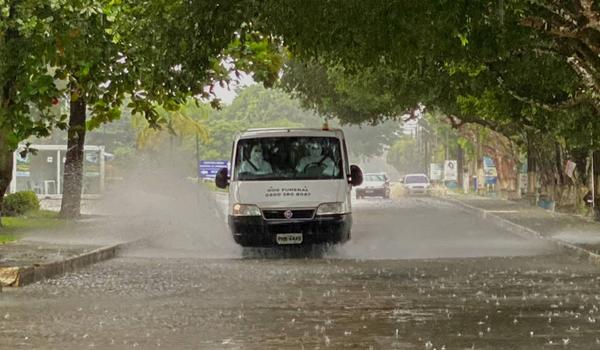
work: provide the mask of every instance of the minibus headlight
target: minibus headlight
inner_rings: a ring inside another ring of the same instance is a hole
[[[323,215],[342,214],[346,212],[346,207],[344,203],[342,202],[336,202],[334,203],[324,203],[319,206],[317,210],[317,215]]]
[[[260,210],[256,205],[240,204],[238,203],[233,205],[232,210],[232,215],[235,216],[260,216],[261,214]]]

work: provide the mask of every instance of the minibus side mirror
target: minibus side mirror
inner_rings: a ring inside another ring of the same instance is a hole
[[[228,169],[226,168],[221,168],[217,173],[215,179],[215,183],[217,187],[221,189],[225,189],[229,184]]]
[[[350,168],[350,178],[348,179],[349,183],[353,186],[359,186],[362,184],[363,180],[363,175],[362,171],[359,167],[355,165],[351,165]]]

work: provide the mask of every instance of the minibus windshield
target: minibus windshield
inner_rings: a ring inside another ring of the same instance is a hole
[[[309,180],[324,179],[341,179],[343,175],[343,165],[339,139],[334,137],[266,137],[264,138],[242,139],[238,141],[237,145],[234,169],[234,180],[242,181],[247,180],[286,180],[305,179]]]

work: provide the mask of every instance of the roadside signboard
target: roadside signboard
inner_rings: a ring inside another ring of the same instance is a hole
[[[430,172],[429,176],[430,180],[437,181],[438,181],[442,180],[443,166],[442,164],[436,163],[431,163],[430,166]]]
[[[444,181],[457,181],[458,177],[457,176],[457,161],[455,160],[445,160],[444,163]]]
[[[497,169],[495,165],[494,161],[491,157],[485,156],[483,158],[483,162],[485,177],[485,183],[488,184],[496,184],[497,180]]]
[[[229,168],[229,161],[225,160],[200,160],[198,166],[198,177],[205,179],[214,179],[218,171],[222,168]]]
[[[23,158],[21,151],[23,150],[18,150],[20,151],[15,152],[16,160],[16,176],[19,177],[30,177],[31,173],[30,171],[31,167],[31,160],[30,153],[25,153]]]

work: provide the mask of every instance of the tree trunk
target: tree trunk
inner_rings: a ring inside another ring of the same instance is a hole
[[[12,179],[13,171],[13,147],[16,145],[11,145],[9,141],[9,136],[11,132],[11,125],[1,125],[6,121],[0,121],[0,227],[2,227],[2,223],[1,219],[3,211],[3,204],[4,196]],[[19,69],[18,64],[12,63],[5,67],[6,77],[0,91],[0,107],[3,111],[2,114],[8,114],[13,106],[16,93],[16,76]],[[10,25],[4,34],[3,50],[11,50],[16,49],[16,43],[20,33]],[[6,20],[10,21],[14,19],[14,5],[9,5],[8,10],[9,16]]]
[[[468,178],[466,179],[464,178],[465,170],[464,157],[464,153],[462,148],[460,144],[458,144],[457,151],[457,174],[458,186],[461,190],[464,189],[464,181],[468,182]]]
[[[600,151],[596,150],[594,150],[593,155],[593,173],[594,185],[596,205],[598,205],[600,192]]]
[[[8,189],[10,183],[12,179],[13,171],[13,153],[8,143],[8,131],[4,129],[0,129],[0,227],[2,227],[2,223],[1,218],[3,211],[3,202],[4,196]]]
[[[562,148],[559,142],[555,142],[555,148],[556,164],[557,184],[556,184],[559,188],[565,184],[564,165],[565,165]]]
[[[64,167],[63,188],[60,217],[67,219],[72,219],[80,216],[82,186],[83,174],[83,162],[86,127],[86,102],[82,95],[74,97],[75,94],[72,90],[70,106],[70,115],[68,135],[66,159]]]
[[[475,190],[476,194],[481,194],[485,187],[485,181],[483,161],[484,152],[483,151],[483,144],[481,128],[484,127],[476,127],[476,150],[475,171],[475,175],[477,179],[477,187]]]
[[[528,178],[527,189],[527,194],[531,196],[535,194],[536,190],[537,180],[537,167],[534,149],[534,141],[532,140],[530,135],[528,135],[527,142],[527,174]]]

